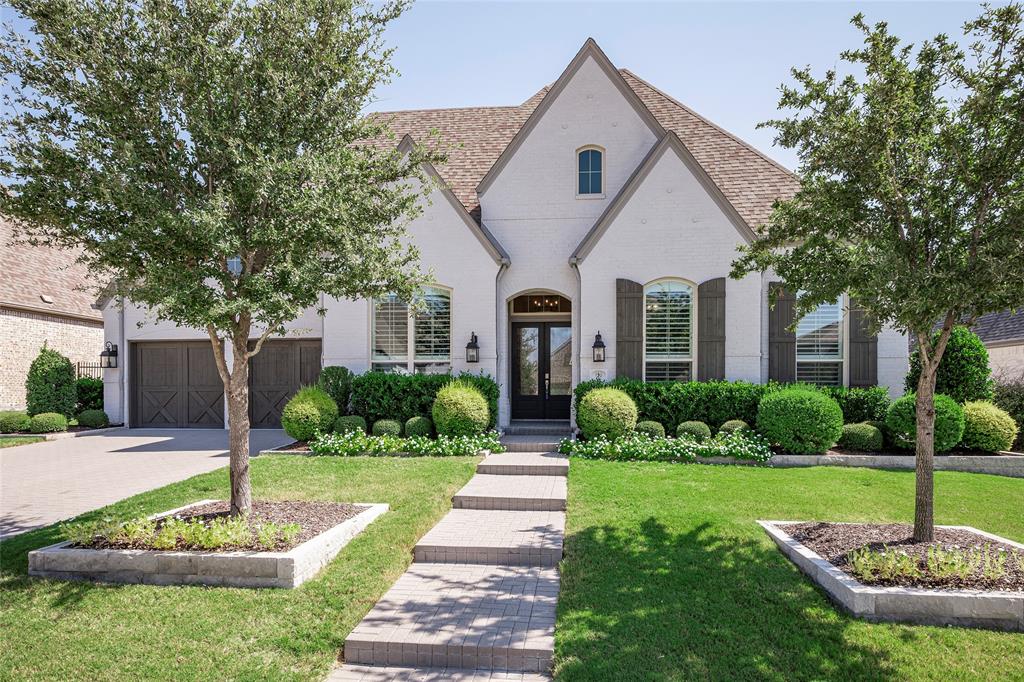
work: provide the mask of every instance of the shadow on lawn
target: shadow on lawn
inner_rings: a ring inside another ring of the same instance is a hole
[[[647,518],[633,533],[610,527],[590,527],[567,538],[556,637],[556,670],[559,680],[768,679],[896,679],[883,651],[856,645],[843,635],[851,620],[840,613],[774,548],[741,534],[729,535],[707,522],[684,533],[672,533],[654,518]]]

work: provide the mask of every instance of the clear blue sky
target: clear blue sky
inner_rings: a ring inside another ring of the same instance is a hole
[[[887,20],[893,33],[913,42],[944,32],[959,37],[961,24],[981,12],[976,3],[790,2],[705,3],[675,2],[452,2],[421,0],[389,29],[388,38],[397,49],[395,62],[402,75],[381,91],[373,110],[517,104],[557,78],[588,36],[593,37],[618,67],[627,68],[792,169],[797,163],[791,151],[772,147],[772,130],[755,130],[756,123],[775,116],[778,87],[793,66],[810,65],[820,72],[835,65],[841,50],[859,45],[860,36],[848,21],[859,10],[871,21]]]

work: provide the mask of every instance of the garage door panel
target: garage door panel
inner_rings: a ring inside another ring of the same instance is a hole
[[[253,428],[280,428],[280,416],[288,400],[296,393],[300,386],[314,384],[319,376],[321,361],[321,342],[317,340],[273,340],[265,343],[258,354],[250,362],[250,420]]]
[[[194,342],[141,342],[133,344],[133,366],[131,372],[133,399],[132,426],[166,428],[224,428],[224,407],[223,388],[217,371],[212,348],[207,341]]]
[[[224,427],[224,395],[222,390],[189,389],[187,393],[187,426],[194,427]]]
[[[155,426],[176,427],[178,423],[178,405],[180,392],[176,389],[147,389],[141,391],[141,425],[148,426]]]

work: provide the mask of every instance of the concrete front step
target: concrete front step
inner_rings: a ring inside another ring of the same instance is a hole
[[[547,435],[559,437],[566,437],[571,434],[571,427],[568,420],[512,420],[505,429],[505,433],[509,435]]]
[[[484,474],[505,475],[567,476],[569,467],[569,460],[568,456],[555,452],[509,452],[489,455],[477,465],[477,473]]]
[[[557,452],[560,444],[561,438],[556,436],[548,435],[503,435],[500,441],[507,451],[512,452]],[[565,438],[570,434],[564,434]]]
[[[348,636],[344,649],[345,664],[545,672],[551,667],[554,643],[554,629],[559,580],[556,568],[456,564],[413,563]]]
[[[567,494],[566,478],[562,476],[540,476],[476,474],[470,480],[453,498],[453,508],[458,509],[500,510],[517,511],[565,511]]]
[[[338,668],[327,678],[326,682],[489,682],[493,681],[512,682],[547,682],[552,679],[547,674],[471,669],[445,668],[418,668],[393,666],[381,667],[354,665],[347,664]]]
[[[565,512],[537,511],[510,511],[467,509],[453,509],[417,543],[414,549],[415,562],[538,566],[547,567],[557,566],[562,557],[565,520]]]

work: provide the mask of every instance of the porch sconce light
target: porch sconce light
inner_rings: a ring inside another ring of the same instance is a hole
[[[466,363],[479,363],[479,348],[477,335],[472,331],[470,340],[466,346]]]
[[[106,342],[104,350],[100,354],[100,367],[104,369],[113,368],[117,368],[117,363],[118,349],[117,345],[110,342]]]
[[[605,344],[602,339],[601,333],[599,331],[596,335],[592,348],[593,352],[593,362],[605,362]]]

